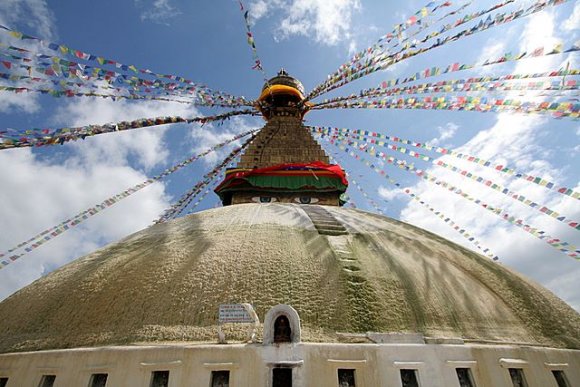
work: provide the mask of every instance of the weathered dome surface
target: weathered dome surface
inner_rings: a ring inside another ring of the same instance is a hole
[[[550,292],[494,262],[433,234],[402,222],[358,210],[324,207],[347,228],[349,234],[334,236],[320,235],[302,206],[296,204],[267,204],[245,204],[209,210],[146,229],[79,259],[42,278],[0,303],[0,352],[161,341],[216,341],[217,307],[222,303],[251,302],[262,319],[269,308],[280,303],[292,305],[300,314],[303,341],[338,341],[337,332],[418,332],[430,337],[460,337],[468,339],[539,344],[580,349],[580,315]]]

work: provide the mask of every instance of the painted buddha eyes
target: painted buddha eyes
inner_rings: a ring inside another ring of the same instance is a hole
[[[276,202],[277,200],[277,198],[268,196],[257,196],[252,198],[252,201],[258,203],[267,203]]]
[[[296,202],[302,204],[314,204],[318,202],[319,200],[316,198],[311,197],[307,196],[301,196],[303,197],[298,197],[293,200]]]
[[[319,202],[319,199],[308,196],[303,196],[299,197],[294,197],[293,201],[300,204],[314,204]],[[279,198],[268,196],[257,196],[252,198],[252,201],[256,203],[268,203],[277,202]]]

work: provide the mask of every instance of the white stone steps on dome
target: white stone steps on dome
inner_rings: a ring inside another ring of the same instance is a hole
[[[318,232],[322,235],[326,235],[335,236],[348,234],[348,232],[342,223],[339,221],[326,210],[319,206],[309,206],[303,206],[304,211],[308,216],[311,220]]]

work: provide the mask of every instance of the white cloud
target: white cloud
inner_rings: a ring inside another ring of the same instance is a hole
[[[142,166],[146,171],[154,167],[166,164],[168,154],[163,139],[166,128],[152,127],[89,137],[85,140],[54,149],[61,154],[48,161],[27,148],[0,151],[0,202],[11,204],[0,206],[0,250],[4,251],[16,244],[134,185],[147,180],[147,174],[134,166]],[[88,220],[0,271],[0,299],[49,271],[93,250],[107,242],[116,240],[150,225],[169,205],[163,183],[155,183]],[[182,104],[146,102],[140,103],[83,98],[75,100],[56,111],[54,117],[55,124],[76,126],[169,115],[194,116],[199,114],[194,108]]]
[[[404,190],[398,188],[394,189],[388,189],[381,185],[378,190],[378,192],[379,196],[387,201],[390,201],[398,197],[405,197],[406,194],[402,191]]]
[[[562,25],[563,29],[568,32],[577,31],[580,27],[580,3],[576,2],[573,11],[568,19],[565,20]]]
[[[0,201],[11,205],[0,206],[0,217],[3,221],[0,234],[0,244],[2,251],[92,206],[107,198],[147,179],[144,174],[128,166],[115,165],[104,160],[100,163],[92,163],[78,155],[60,163],[43,162],[28,149],[1,151],[0,156]],[[105,241],[115,240],[147,226],[168,205],[162,183],[156,183],[122,202],[91,218],[81,225],[30,253],[1,271],[0,294],[1,299],[45,273],[95,249]]]
[[[357,52],[357,44],[355,40],[351,40],[349,43],[348,52],[349,56],[352,56],[356,54]]]
[[[25,33],[38,36],[43,39],[51,41],[56,38],[56,30],[54,26],[54,16],[50,10],[45,0],[4,0],[0,2],[0,24],[15,30],[20,30]],[[16,94],[12,92],[0,91],[0,112],[8,113],[14,110],[26,113],[32,113],[37,112],[39,108],[38,101],[38,95],[35,93],[26,93]],[[34,43],[26,41],[19,41],[15,44],[14,40],[7,35],[2,31],[0,34],[0,43],[18,46],[36,52],[38,48]],[[20,82],[12,82],[11,85],[18,86]]]
[[[553,12],[549,11],[545,11],[534,14],[529,20],[521,36],[520,42],[521,50],[530,52],[539,46],[543,45],[546,47],[552,47],[559,42],[558,38],[555,35],[555,18]]]
[[[566,287],[573,282],[558,282],[557,278],[564,273],[575,273],[580,276],[576,262],[555,250],[540,240],[476,205],[440,187],[421,181],[412,188],[423,200],[442,212],[481,241],[482,245],[490,248],[502,258],[503,263],[514,267],[519,271],[547,285],[570,303],[579,298],[578,290]],[[563,177],[559,169],[543,157],[541,144],[543,119],[501,113],[495,126],[481,132],[457,150],[463,153],[479,156],[516,169],[557,182]],[[497,207],[554,236],[578,245],[577,231],[508,197],[448,170],[433,167],[426,170],[440,179],[459,187],[472,196]],[[580,209],[572,199],[519,179],[510,178],[486,168],[448,156],[443,156],[446,162],[508,187],[512,190],[564,214],[571,219],[580,219]],[[443,229],[441,221],[414,202],[410,202],[401,212],[401,219],[437,233],[473,249],[472,245],[449,227]],[[580,310],[580,304],[575,302],[574,307]],[[574,297],[567,296],[575,293]]]
[[[257,129],[264,125],[262,119],[248,118],[235,116],[220,126],[216,126],[215,124],[195,125],[190,135],[192,143],[192,153],[196,154],[205,151],[210,147],[230,139],[236,135],[253,129]],[[203,159],[206,164],[214,166],[220,160],[224,159],[236,146],[240,146],[248,137],[239,141],[235,141],[229,146],[217,151],[211,153]]]
[[[0,91],[0,112],[6,113],[14,111],[21,111],[25,113],[33,113],[39,110],[39,107],[37,97],[34,93],[28,93],[16,94],[12,92]]]
[[[448,144],[445,144],[445,141],[453,138],[455,134],[459,128],[459,126],[452,122],[448,122],[445,127],[440,126],[436,129],[439,131],[439,136],[429,141],[430,146],[440,146],[444,144],[443,146],[448,146]]]
[[[126,101],[115,101],[103,99],[82,98],[59,109],[56,115],[56,124],[63,126],[80,126],[92,124],[100,124],[163,116],[180,116],[188,118],[200,115],[195,108],[183,104],[164,102],[155,102],[133,103]],[[119,164],[127,161],[128,156],[136,157],[139,164],[147,169],[165,161],[168,154],[162,143],[162,138],[169,125],[148,128],[124,131],[126,132],[99,135],[80,142],[75,143],[85,158],[93,161],[106,160]],[[91,146],[86,146],[85,142],[90,140]]]
[[[181,11],[172,5],[170,4],[170,0],[154,0],[151,5],[149,0],[135,0],[135,3],[139,6],[144,6],[148,9],[143,10],[140,16],[142,21],[151,21],[155,23],[164,24],[168,24],[168,20],[177,16],[181,14]],[[147,1],[147,5],[142,4]]]
[[[251,19],[255,21],[267,15],[272,8],[281,6],[282,2],[278,0],[264,1],[266,0],[256,0],[249,5],[249,15],[251,15]]]
[[[45,0],[2,0],[0,3],[0,23],[14,29],[18,29],[15,23],[23,23],[28,30],[23,32],[31,33],[33,31],[39,34],[41,38],[49,40],[54,39],[56,34],[54,26],[54,16]]]
[[[573,259],[558,252],[544,242],[477,205],[469,202],[443,188],[421,181],[412,188],[421,198],[441,211],[480,240],[483,246],[489,247],[502,258],[502,263],[514,267],[518,271],[542,283],[563,298],[575,308],[580,311],[580,292],[577,284],[580,279],[580,268]],[[461,152],[481,157],[536,176],[541,176],[557,183],[563,180],[563,171],[567,166],[557,166],[550,162],[550,152],[545,149],[542,143],[549,118],[502,113],[498,115],[496,123],[488,129],[480,132],[457,150]],[[461,188],[472,196],[498,207],[553,236],[577,245],[580,241],[575,230],[508,197],[448,170],[432,167],[427,170],[439,178]],[[447,162],[508,187],[513,191],[562,213],[571,219],[580,219],[580,209],[575,200],[519,179],[511,178],[489,169],[449,156],[442,156]],[[520,50],[530,50],[543,44],[549,46],[555,44],[554,15],[548,11],[532,16],[520,35]],[[472,245],[449,227],[443,227],[443,222],[412,201],[401,211],[401,219],[428,229],[473,249]],[[537,72],[541,68],[554,68],[556,59],[539,61],[523,61],[516,66],[515,73]],[[488,55],[503,50],[504,42],[497,42]]]
[[[501,57],[505,53],[507,44],[503,41],[497,43],[494,38],[494,40],[488,42],[484,47],[476,61],[476,63],[483,63],[488,60],[494,60]],[[492,66],[482,66],[478,71],[483,74],[493,73],[493,71],[495,70],[488,68]]]
[[[272,1],[256,0],[251,3],[249,9],[254,21],[271,14],[280,15],[280,24],[276,31],[276,39],[285,39],[295,35],[311,37],[317,42],[333,46],[342,41],[349,41],[351,37],[351,21],[353,12],[360,9],[360,0],[276,0]]]

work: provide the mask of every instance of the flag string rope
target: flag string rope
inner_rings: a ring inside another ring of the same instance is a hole
[[[88,97],[107,98],[114,101],[123,99],[128,100],[139,100],[154,101],[173,102],[195,106],[210,106],[229,107],[234,105],[209,104],[202,102],[197,102],[180,100],[173,98],[168,98],[145,95],[131,95],[103,94],[91,92],[81,92],[69,89],[65,89],[59,90],[47,88],[32,88],[20,86],[12,86],[0,85],[0,91],[9,91],[17,93],[28,92],[36,92],[53,96],[54,97]]]
[[[405,24],[413,26],[411,25],[421,24],[421,26],[418,30],[407,36],[403,36],[400,34],[398,34],[398,39],[396,43],[389,48],[393,49],[408,42],[413,38],[419,34],[433,28],[437,24],[450,16],[461,15],[464,10],[473,3],[473,1],[469,1],[458,8],[454,10],[447,13],[435,21],[431,23],[427,20],[424,24],[423,21],[419,19],[413,21],[413,17],[408,19]],[[451,6],[453,2],[446,1],[439,7],[447,6]]]
[[[203,189],[210,184],[214,179],[220,175],[224,168],[234,160],[250,143],[255,137],[254,135],[246,141],[242,146],[236,148],[210,171],[203,176],[200,181],[189,190],[174,204],[161,215],[159,219],[154,222],[156,224],[163,223],[175,218],[181,214],[186,207],[190,204],[195,197],[201,193]]]
[[[147,180],[109,198],[94,206],[89,208],[51,228],[47,229],[27,240],[0,254],[0,258],[6,258],[0,261],[0,269],[1,269],[42,245],[81,223],[105,209],[110,207],[127,197],[156,182],[216,150],[220,149],[235,141],[257,132],[259,130],[252,130],[239,134],[230,139],[218,144],[203,152],[193,156],[167,169],[161,173]],[[11,253],[24,248],[24,251],[16,254]]]
[[[515,20],[532,15],[549,7],[564,4],[570,0],[539,0],[524,10],[517,10],[510,13],[496,14],[492,19],[491,14],[485,22],[481,19],[479,24],[471,28],[465,29],[454,35],[449,35],[442,39],[438,38],[437,41],[430,46],[419,48],[414,48],[404,49],[394,54],[387,55],[383,54],[376,56],[372,59],[367,61],[361,68],[351,72],[346,76],[330,76],[330,79],[318,86],[306,97],[306,101],[310,100],[324,93],[328,92],[330,87],[334,84],[342,81],[343,85],[354,80],[391,66],[399,62],[429,51],[436,48],[500,25],[506,24]],[[474,13],[481,15],[468,18],[467,22],[498,8],[498,6],[513,2],[513,0],[509,0],[504,3],[497,4],[488,9]],[[441,32],[428,38],[431,39],[439,35]],[[445,32],[450,31],[444,27]]]
[[[251,49],[254,62],[252,69],[259,70],[262,74],[265,80],[267,81],[267,77],[262,65],[257,49],[254,36],[252,32],[249,17],[249,10],[246,10],[241,0],[237,0],[240,7],[240,11],[243,17],[246,30],[247,42]]]
[[[459,152],[455,150],[437,146],[431,146],[425,143],[418,142],[411,140],[372,131],[354,129],[330,127],[308,126],[311,130],[328,134],[332,132],[338,132],[342,134],[348,134],[361,135],[379,138],[435,152],[444,155],[450,155],[462,160],[477,164],[494,170],[501,173],[539,185],[547,189],[553,190],[561,194],[580,200],[580,193],[564,186],[560,186],[546,179],[539,177],[516,171],[516,170],[479,157]],[[409,151],[409,155],[416,157],[414,151]],[[377,141],[371,138],[370,143],[372,144]]]
[[[13,85],[3,85],[1,90],[18,92],[27,91],[31,92],[35,91],[51,95],[55,97],[65,96],[69,97],[78,96],[95,96],[104,98],[119,99],[143,99],[158,100],[185,103],[198,106],[238,107],[243,105],[236,103],[229,103],[221,101],[217,102],[212,100],[205,99],[200,100],[196,94],[190,92],[186,93],[175,93],[169,88],[161,90],[153,90],[146,86],[142,86],[144,94],[138,92],[138,86],[131,86],[115,87],[111,86],[111,80],[101,79],[97,80],[106,84],[83,83],[78,81],[65,80],[55,76],[51,78],[11,73],[0,72],[0,78],[6,82],[13,82]],[[107,94],[99,93],[96,91],[104,91],[117,94]],[[1,61],[4,66],[13,62],[5,61]],[[36,67],[34,71],[43,72],[41,68]],[[32,67],[23,65],[19,67]],[[47,86],[54,86],[52,89]],[[53,88],[58,86],[60,89]],[[252,105],[248,102],[247,106]]]
[[[198,205],[200,205],[210,192],[217,187],[217,186],[219,182],[218,180],[214,179],[211,184],[211,186],[207,186],[209,187],[199,195],[198,200],[195,202],[193,204],[190,208],[186,214],[187,215],[193,214]]]
[[[106,133],[117,132],[161,125],[176,123],[191,123],[198,122],[203,124],[216,121],[228,119],[234,116],[256,114],[258,113],[250,108],[245,110],[233,111],[218,115],[189,118],[185,118],[177,116],[151,118],[100,125],[91,125],[80,127],[52,129],[31,129],[23,131],[8,128],[0,131],[0,150],[21,147],[33,147],[62,144],[69,141],[74,141],[88,137]]]
[[[173,91],[187,91],[190,96],[198,89],[194,86],[180,86],[179,83],[160,80],[148,80],[97,67],[92,66],[54,56],[43,54],[30,54],[27,56],[20,56],[7,53],[7,51],[14,50],[20,53],[28,52],[28,50],[13,46],[6,46],[0,43],[0,48],[4,48],[4,52],[0,51],[0,56],[6,58],[0,62],[6,69],[13,70],[21,69],[29,74],[34,71],[44,76],[61,79],[59,78],[77,79],[78,81],[72,84],[77,85],[80,83],[86,87],[102,88],[133,91],[137,88],[145,88],[145,92],[159,91],[159,89]],[[105,81],[108,85],[106,86],[86,82],[90,80]],[[109,86],[115,82],[119,87]],[[41,79],[34,76],[33,79]]]
[[[235,97],[223,92],[215,91],[204,85],[198,84],[181,76],[162,74],[156,73],[148,69],[140,69],[133,65],[128,65],[112,60],[86,53],[82,51],[70,48],[66,46],[50,42],[46,42],[37,37],[25,34],[21,32],[13,30],[0,24],[0,31],[10,36],[15,39],[23,41],[34,41],[39,45],[62,55],[77,58],[89,62],[96,62],[102,65],[109,65],[126,72],[130,71],[135,74],[145,74],[158,80],[167,79],[179,82],[180,83],[196,87],[198,92],[217,99],[221,98],[233,100],[240,99],[246,102],[244,98]]]
[[[314,105],[310,108],[314,110],[339,108],[348,109],[381,109],[430,110],[471,111],[484,113],[493,112],[505,112],[523,114],[533,114],[550,115],[555,118],[566,118],[577,119],[580,115],[580,103],[564,102],[540,102],[522,101],[518,99],[508,98],[477,97],[459,95],[455,96],[435,96],[399,98],[390,98],[367,101],[346,101],[323,105]]]
[[[430,2],[415,12],[413,16],[408,19],[407,22],[395,25],[392,31],[386,34],[382,37],[373,45],[357,53],[351,58],[350,62],[339,66],[339,68],[332,76],[339,76],[349,69],[356,66],[358,62],[367,57],[376,55],[377,51],[382,51],[386,49],[386,45],[396,38],[398,38],[394,46],[388,48],[395,48],[399,43],[407,40],[408,39],[401,40],[401,35],[408,27],[412,25],[410,22],[414,16],[414,24],[421,24],[423,19],[428,16],[434,14],[437,10],[446,6],[450,6],[451,2],[441,2],[444,4],[437,5],[430,10],[428,8],[432,7],[437,2]],[[415,33],[415,35],[421,31],[432,26],[424,24],[420,30]],[[452,13],[448,13],[437,21],[438,22],[448,17]],[[467,4],[456,11],[457,12],[464,8]]]
[[[573,258],[580,260],[580,250],[575,246],[569,243],[553,237],[543,231],[524,223],[524,220],[515,218],[505,211],[498,207],[494,207],[487,203],[470,195],[461,189],[447,182],[437,178],[427,172],[422,170],[418,170],[413,166],[401,164],[390,164],[404,170],[438,186],[445,188],[449,191],[467,200],[472,202],[489,211],[506,221],[522,229],[547,243],[554,248]],[[340,149],[344,148],[347,153],[351,148],[347,145],[337,145]],[[382,157],[374,152],[373,156],[381,160],[386,161],[386,157]],[[332,139],[327,140],[333,144],[336,142]],[[370,154],[366,148],[363,152]]]
[[[407,149],[379,141],[371,142],[371,147],[368,153],[373,155],[374,150],[372,145],[377,145],[392,150],[398,151],[424,161],[431,161],[433,165],[439,166],[465,177],[503,194],[535,210],[567,225],[577,230],[580,230],[580,222],[568,219],[563,215],[545,206],[528,199],[523,195],[519,194],[500,184],[488,179],[479,176],[470,171],[459,168],[453,165]],[[331,137],[340,141],[344,144],[357,148],[362,151],[369,145],[369,138],[364,136],[355,136],[356,139],[364,142],[360,144],[352,140],[347,136],[339,134],[332,134]],[[399,165],[400,164],[407,165],[407,161],[398,159],[387,155],[382,152],[378,152],[379,156],[384,157],[386,162]]]
[[[578,85],[576,79],[562,80],[540,80],[527,82],[513,82],[514,80],[525,79],[534,79],[562,77],[580,75],[580,69],[570,69],[568,70],[558,70],[541,73],[531,74],[512,74],[495,77],[481,77],[461,79],[456,79],[425,83],[402,87],[376,88],[363,90],[358,93],[330,99],[326,99],[315,105],[322,106],[338,102],[381,96],[387,96],[409,94],[442,93],[469,92],[507,92],[530,91],[556,91],[565,92],[578,90]]]
[[[473,236],[449,217],[440,211],[437,210],[408,188],[404,188],[403,186],[384,171],[373,164],[369,161],[352,152],[340,147],[333,143],[325,139],[331,145],[362,163],[381,176],[396,187],[400,189],[413,200],[428,209],[432,213],[470,242],[485,255],[496,262],[499,258],[489,248],[483,247],[479,241]]]
[[[382,209],[376,201],[370,197],[367,193],[362,187],[352,176],[350,177],[347,176],[349,183],[353,183],[356,188],[362,195],[366,200],[375,210],[378,213],[382,215],[386,215],[385,214]]]
[[[270,83],[267,75],[264,69],[260,58],[258,53],[254,36],[252,32],[249,17],[249,10],[245,10],[242,0],[237,0],[240,7],[240,11],[243,16],[245,24],[247,38],[247,42],[251,49],[254,62],[254,66],[252,66],[252,69],[260,71],[272,101],[274,100],[274,96],[272,92]]]
[[[207,185],[208,187],[199,197],[197,201],[192,205],[186,214],[187,215],[188,215],[192,214],[197,206],[204,200],[206,196],[216,188],[220,181],[215,178],[219,176],[220,175],[216,175],[211,183]],[[230,162],[229,166],[226,166],[226,168],[235,166],[235,164],[239,162],[239,155],[236,157],[237,161],[234,161]]]
[[[306,99],[312,99],[321,94],[342,86],[352,80],[351,77],[359,78],[356,74],[390,56],[385,56],[382,52],[388,53],[389,49],[380,44],[369,48],[365,51],[370,58],[364,63],[358,63],[362,57],[355,60],[351,60],[350,64],[344,64],[334,73],[328,76],[328,81],[318,86],[325,90],[318,94],[316,87],[313,91],[314,95],[309,95]],[[396,36],[400,36],[401,31],[398,31],[396,25],[392,33],[386,35],[388,41]],[[409,43],[405,43],[400,51],[395,54],[390,54],[393,56],[401,55],[404,51],[413,45]],[[441,32],[445,32],[445,28],[451,28],[450,23],[432,37],[439,35]],[[509,0],[508,2],[499,4],[501,8],[515,0]],[[457,14],[462,12],[465,7],[462,7],[452,14]],[[431,39],[429,35],[420,42],[424,43]],[[485,12],[490,12],[500,7],[490,8]],[[392,49],[396,48],[398,43],[389,48]],[[455,28],[461,25],[456,22]],[[450,15],[446,14],[442,19]],[[376,60],[377,56],[380,60]],[[334,86],[338,83],[338,86]]]
[[[580,50],[580,46],[576,43],[569,43],[564,50],[564,43],[556,43],[546,50],[544,46],[538,47],[530,52],[525,51],[517,54],[506,53],[498,58],[485,60],[470,64],[461,64],[457,62],[452,63],[443,68],[435,66],[405,77],[393,79],[387,81],[383,81],[379,87],[373,88],[367,90],[379,90],[416,81],[421,79],[425,79],[438,76],[444,74],[464,71],[476,68],[482,68],[488,66],[500,65],[507,62],[512,62],[556,55],[560,55],[568,53],[574,53]],[[330,88],[329,91],[342,87],[345,83],[338,83]]]
[[[180,86],[175,82],[166,82],[158,80],[153,81],[131,76],[97,67],[42,54],[36,54],[34,67],[31,63],[34,59],[8,54],[3,54],[0,50],[0,55],[8,59],[0,61],[6,69],[14,71],[21,69],[27,74],[29,78],[38,82],[45,81],[51,82],[56,85],[62,85],[65,79],[74,79],[78,82],[70,82],[78,87],[92,88],[96,89],[103,88],[138,96],[148,95],[156,93],[169,96],[193,99],[198,106],[222,106],[227,107],[252,106],[252,102],[247,101],[244,97],[234,98],[227,98],[223,96],[209,94],[195,86]],[[8,76],[4,75],[0,78],[7,79],[27,79],[26,75],[15,73]],[[10,45],[7,49],[14,49],[25,50]],[[43,76],[32,76],[33,72]],[[106,86],[94,82],[105,82]],[[119,87],[111,86],[112,83]]]
[[[367,198],[363,192],[360,187],[357,183],[352,177],[348,171],[344,170],[346,179],[347,178],[348,183],[352,182],[358,190],[362,193],[365,198],[370,204],[369,198]],[[328,152],[328,149],[325,150],[329,157],[329,162],[340,165],[340,162],[337,162],[335,158],[338,158],[338,155]],[[350,201],[351,207],[354,208],[360,208],[355,204],[353,199],[345,193],[343,194],[346,196],[345,203]],[[374,208],[380,213],[384,215],[381,209],[378,206]],[[319,145],[323,145],[319,143]]]

